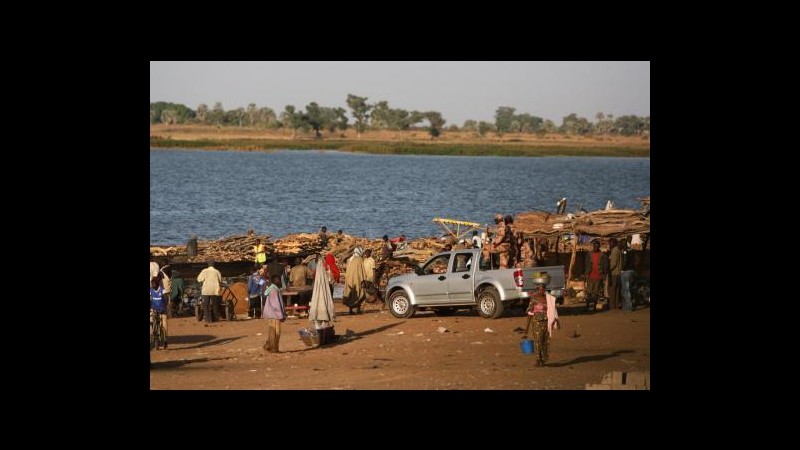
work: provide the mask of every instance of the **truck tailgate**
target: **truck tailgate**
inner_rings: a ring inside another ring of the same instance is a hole
[[[550,277],[550,282],[546,287],[548,291],[558,290],[560,291],[564,289],[565,283],[564,266],[543,266],[545,267],[523,268],[523,291],[530,292],[534,291],[535,287],[533,280],[539,272],[546,272]]]

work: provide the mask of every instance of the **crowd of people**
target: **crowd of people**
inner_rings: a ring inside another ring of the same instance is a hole
[[[346,264],[346,273],[343,281],[335,258],[330,252],[315,253],[304,259],[295,258],[292,265],[284,265],[276,257],[267,263],[266,246],[257,238],[253,247],[254,267],[247,280],[247,318],[267,320],[267,338],[263,349],[278,353],[282,322],[287,318],[283,295],[284,288],[290,287],[298,292],[298,303],[308,307],[308,318],[320,337],[320,345],[334,340],[333,322],[335,317],[333,302],[334,284],[344,281],[342,303],[349,308],[349,314],[361,314],[368,295],[380,295],[377,286],[381,262],[391,259],[395,250],[406,241],[404,234],[391,239],[385,234],[375,259],[371,249],[356,247]],[[547,239],[526,239],[521,231],[515,230],[513,216],[497,214],[494,218],[495,230],[473,231],[471,238],[453,241],[445,246],[445,251],[469,248],[481,248],[483,269],[523,268],[543,266],[549,248]],[[609,252],[600,252],[600,240],[593,241],[593,250],[586,254],[584,264],[587,295],[608,298],[609,309],[632,310],[630,287],[634,263],[627,241],[611,238]],[[160,314],[166,335],[168,320],[178,312],[184,292],[184,280],[167,265],[161,268],[150,256],[150,304],[154,314]],[[532,297],[528,310],[537,346],[537,365],[543,365],[547,359],[547,342],[558,319],[553,297],[544,291],[542,283]],[[214,267],[215,261],[208,261],[208,265],[196,278],[202,284],[201,295],[206,327],[213,322],[221,302],[222,274]],[[337,245],[343,237],[342,229],[332,236],[323,225],[319,231],[320,242],[324,248],[332,241]]]

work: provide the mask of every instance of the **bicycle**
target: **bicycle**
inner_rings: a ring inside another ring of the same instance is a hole
[[[152,309],[150,311],[150,350],[162,348],[167,349],[166,331],[163,326],[161,316],[161,314]]]
[[[228,283],[224,282],[221,286],[221,292],[220,296],[222,301],[222,317],[227,320],[231,321],[236,320],[235,307],[238,302],[238,299],[231,289]],[[204,311],[199,288],[191,288],[191,287],[186,290],[191,289],[194,294],[194,302],[195,316],[198,321],[202,321],[204,317]],[[211,308],[216,308],[216,305],[211,304]]]
[[[632,300],[632,306],[634,309],[641,306],[641,307],[650,306],[650,285],[649,278],[638,277],[630,284],[630,289]]]

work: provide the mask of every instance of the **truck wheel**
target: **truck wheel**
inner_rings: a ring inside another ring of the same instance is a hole
[[[434,313],[438,316],[449,316],[453,315],[456,311],[456,308],[450,307],[444,307],[440,308],[436,308],[434,309]]]
[[[398,318],[409,318],[414,314],[415,308],[411,303],[409,297],[402,289],[395,292],[390,296],[389,303],[389,309],[392,315]]]
[[[500,300],[499,294],[494,287],[487,287],[480,292],[478,296],[478,311],[481,317],[495,319],[502,316],[504,309],[502,302]]]

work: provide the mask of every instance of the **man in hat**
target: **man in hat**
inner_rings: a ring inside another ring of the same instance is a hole
[[[221,273],[214,267],[215,262],[212,260],[208,260],[208,267],[201,271],[197,278],[198,282],[202,283],[202,288],[201,293],[203,301],[204,315],[206,326],[214,321],[214,317],[213,308],[221,302],[221,296],[220,296],[222,281]]]

